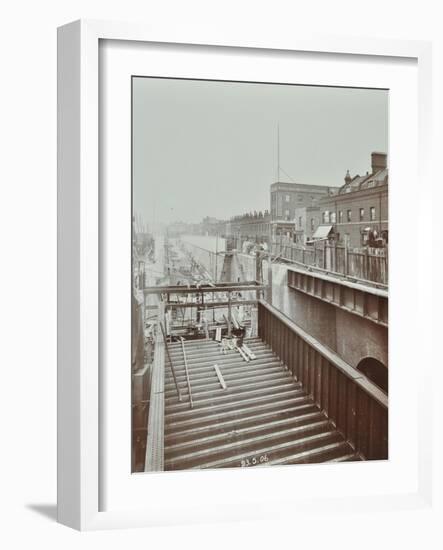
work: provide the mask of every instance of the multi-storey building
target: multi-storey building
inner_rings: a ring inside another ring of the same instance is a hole
[[[178,221],[175,222],[171,223],[167,226],[167,233],[169,237],[175,237],[186,234],[194,234],[199,232],[200,228],[200,224]]]
[[[345,179],[345,183],[336,194],[325,196],[319,202],[321,214],[321,225],[313,235],[313,239],[326,233],[333,234],[335,239],[344,243],[351,247],[386,244],[388,240],[388,178],[387,157],[386,153],[373,152],[371,156],[371,172],[363,176],[357,175],[351,177],[348,170]]]
[[[211,236],[224,236],[226,232],[226,221],[222,220],[212,217],[206,216],[199,225],[199,230],[197,231],[199,234]]]
[[[274,237],[284,235],[290,238],[294,235],[297,219],[296,210],[305,207],[315,206],[318,203],[319,199],[328,195],[330,191],[329,186],[317,185],[313,185],[285,182],[275,182],[270,187],[271,216],[272,232]]]
[[[300,207],[295,209],[295,219],[294,242],[299,245],[303,245],[312,240],[314,233],[322,222],[321,209],[317,204],[316,206],[308,206]]]
[[[252,213],[248,213],[231,218],[227,223],[227,227],[226,231],[227,235],[237,239],[248,240],[255,242],[266,242],[269,240],[270,220],[270,214],[268,210],[265,210],[264,213],[260,211]]]

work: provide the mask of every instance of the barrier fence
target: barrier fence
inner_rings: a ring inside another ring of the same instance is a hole
[[[388,398],[379,388],[361,373],[343,361],[340,357],[313,338],[272,306],[261,300],[258,304],[258,336],[269,345],[290,370],[296,379],[302,383],[304,389],[314,400],[319,408],[324,412],[355,450],[368,460],[383,459],[388,458]]]
[[[335,273],[387,285],[389,281],[388,274],[388,249],[367,247],[359,249],[353,248],[347,248],[341,245],[322,242],[306,247],[302,247],[282,242],[272,242],[271,253],[275,256],[279,256],[283,259],[294,261],[310,266],[317,267]]]

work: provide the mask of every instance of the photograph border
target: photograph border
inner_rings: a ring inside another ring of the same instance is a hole
[[[100,376],[99,371],[99,337],[100,333],[99,310],[99,265],[101,253],[99,243],[99,214],[101,207],[99,196],[99,96],[98,92],[99,70],[99,41],[104,39],[182,44],[206,45],[329,53],[415,58],[418,64],[419,102],[418,150],[420,183],[430,177],[431,129],[431,46],[428,42],[385,40],[343,37],[303,36],[262,39],[252,36],[252,31],[243,37],[234,36],[226,29],[217,36],[186,36],[186,31],[172,32],[143,25],[113,22],[78,21],[60,28],[58,32],[58,521],[80,530],[152,525],[170,522],[151,518],[143,511],[100,512],[99,507],[100,420],[99,407]],[[432,491],[431,414],[432,403],[425,399],[423,387],[420,397],[418,426],[420,434],[419,481],[416,493],[398,497],[397,506],[409,508],[430,505]],[[423,374],[429,383],[431,375],[430,363],[425,365]],[[382,500],[372,496],[370,504],[375,510]]]

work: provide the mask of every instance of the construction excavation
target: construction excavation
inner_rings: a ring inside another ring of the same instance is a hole
[[[387,458],[387,397],[378,386],[343,360],[338,354],[311,335],[277,307],[280,298],[273,285],[279,284],[277,271],[289,267],[258,247],[242,259],[243,254],[219,239],[193,239],[136,233],[134,246],[132,358],[133,426],[133,472],[265,466],[378,459]],[[318,284],[327,285],[329,277],[319,272]],[[251,275],[251,265],[256,279],[242,280],[242,276]],[[207,248],[197,245],[195,241],[205,241]],[[289,293],[283,301],[294,300]]]
[[[271,83],[140,77],[132,79],[132,289],[132,346],[131,369],[132,395],[132,472],[151,472],[275,466],[388,459],[389,319],[389,231],[388,90]]]

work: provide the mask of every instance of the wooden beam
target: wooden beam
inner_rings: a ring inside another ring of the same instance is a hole
[[[226,382],[225,382],[218,365],[214,365],[214,368],[215,370],[221,386],[225,391],[227,388]]]
[[[258,285],[254,282],[250,283],[233,283],[228,286],[210,286],[206,285],[198,288],[194,286],[186,287],[188,286],[163,286],[147,287],[143,289],[143,294],[200,294],[211,293],[232,292],[259,291],[267,288],[263,285]]]
[[[177,302],[177,303],[172,302],[166,304],[166,307],[176,309],[193,307],[194,308],[201,308],[201,303],[181,303]],[[230,302],[225,301],[223,302],[205,302],[205,306],[206,310],[219,307],[228,307]],[[245,305],[252,305],[257,304],[257,299],[251,300],[241,300],[231,301],[230,303],[232,306]]]

